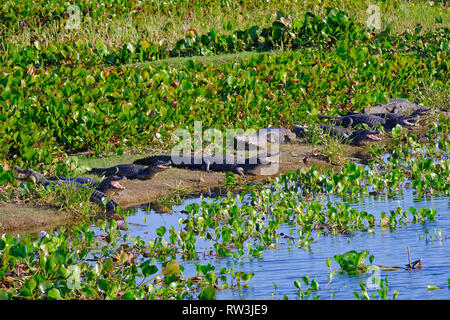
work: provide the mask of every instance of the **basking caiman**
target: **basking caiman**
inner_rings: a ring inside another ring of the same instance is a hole
[[[238,149],[243,149],[247,150],[252,148],[259,148],[267,146],[268,144],[277,143],[279,144],[293,141],[295,138],[295,134],[291,131],[287,129],[283,128],[278,128],[271,127],[258,130],[258,132],[254,134],[248,135],[236,135],[234,138],[234,148],[240,150]]]
[[[170,161],[158,161],[147,166],[144,166],[136,164],[123,164],[117,165],[107,168],[93,168],[88,172],[90,173],[102,176],[118,176],[125,177],[129,179],[134,179],[147,180],[152,178],[158,173],[170,167]]]
[[[150,156],[142,159],[138,159],[133,162],[134,164],[145,165],[152,165],[159,161],[170,161],[173,167],[183,168],[197,170],[203,170],[208,172],[215,171],[219,171],[224,172],[231,171],[243,176],[245,172],[251,172],[259,168],[264,165],[268,165],[273,163],[266,159],[274,156],[277,154],[267,154],[264,156],[259,155],[254,157],[241,159],[235,156],[198,156],[190,155],[185,157],[179,156],[164,155]]]
[[[413,103],[405,99],[398,98],[394,98],[389,100],[388,104],[380,104],[366,108],[365,111],[366,113],[371,114],[390,113],[405,114],[413,116],[419,116],[424,115],[429,112],[432,108]]]
[[[349,143],[353,145],[357,145],[364,141],[377,141],[382,139],[375,135],[381,134],[379,131],[362,129],[353,131],[342,127],[334,126],[321,125],[320,127],[323,131],[323,132],[327,133],[332,136],[335,136],[343,138],[343,141]],[[294,126],[293,130],[297,136],[301,137],[305,136],[306,132],[304,127],[300,126]]]
[[[92,178],[84,177],[71,178],[59,176],[59,180],[70,183],[75,183],[89,186],[94,188],[100,191],[105,192],[112,190],[121,190],[125,189],[118,181],[123,179],[126,177],[112,176],[108,177],[100,181]]]
[[[112,188],[113,189],[117,188],[117,184],[111,182],[113,181],[117,182],[122,177],[114,177],[116,176],[107,178],[99,184],[97,188],[92,189],[92,193],[90,197],[90,202],[98,204],[102,204],[106,202],[105,207],[108,210],[116,210],[118,205],[114,200],[105,193],[108,189]],[[18,180],[25,180],[32,176],[38,184],[45,186],[52,184],[59,185],[63,184],[69,187],[80,188],[88,188],[88,186],[82,183],[78,183],[74,180],[66,179],[68,180],[50,180],[40,173],[34,170],[30,169],[23,169],[19,167],[14,167],[15,171],[25,175],[24,177],[20,177],[14,176]]]
[[[415,125],[410,123],[407,119],[397,117],[385,118],[371,114],[353,113],[355,114],[351,114],[343,116],[319,116],[319,118],[323,118],[332,119],[333,123],[347,128],[349,127],[353,127],[359,124],[366,124],[372,128],[378,128],[380,124],[387,130],[391,130],[398,124],[405,126],[410,126]]]
[[[346,143],[347,142],[353,145],[357,145],[364,141],[378,141],[382,139],[376,135],[380,134],[380,131],[362,129],[353,131],[348,129],[336,126],[331,126],[321,125],[321,129],[325,132],[332,136],[342,137]]]

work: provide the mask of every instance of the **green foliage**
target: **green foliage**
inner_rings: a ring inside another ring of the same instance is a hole
[[[367,267],[364,262],[367,257],[369,253],[366,249],[360,252],[354,251],[353,250],[342,254],[342,255],[338,254],[334,256],[335,261],[340,265],[342,272],[346,272],[352,274],[366,273]]]

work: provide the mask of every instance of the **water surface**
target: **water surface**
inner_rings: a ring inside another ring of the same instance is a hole
[[[412,260],[423,258],[423,270],[380,271],[381,278],[388,276],[391,298],[394,289],[399,291],[398,299],[450,299],[450,291],[448,283],[450,276],[450,256],[449,243],[450,231],[449,196],[443,195],[417,198],[411,190],[405,190],[404,193],[388,198],[369,196],[357,200],[327,199],[331,201],[343,201],[359,211],[363,210],[378,217],[380,212],[387,212],[401,206],[406,211],[412,206],[438,210],[434,222],[399,225],[393,230],[376,227],[374,233],[359,231],[351,235],[324,235],[312,234],[315,240],[311,245],[310,250],[296,247],[296,226],[283,225],[278,231],[289,235],[291,230],[295,240],[281,239],[277,249],[265,249],[261,257],[257,258],[245,256],[238,260],[231,257],[221,258],[202,256],[201,260],[179,261],[185,268],[184,275],[188,277],[196,274],[195,263],[214,265],[216,274],[223,267],[255,273],[254,277],[248,282],[248,287],[237,289],[230,289],[217,292],[217,299],[281,299],[285,295],[290,299],[298,299],[297,290],[293,282],[306,275],[311,279],[316,278],[320,286],[317,295],[322,299],[354,299],[353,292],[361,293],[360,282],[372,285],[369,278],[373,272],[362,275],[335,274],[332,281],[327,288],[329,269],[325,264],[326,259],[331,258],[333,269],[341,269],[332,256],[352,250],[361,251],[367,249],[374,257],[373,265],[402,266],[408,263],[408,245]],[[178,220],[187,216],[181,212],[185,206],[194,202],[200,203],[202,199],[186,199],[182,205],[174,206],[172,214],[160,214],[154,211],[139,210],[127,218],[129,236],[138,237],[146,241],[156,238],[156,229],[162,225],[168,229],[172,226],[179,230]],[[201,253],[213,246],[209,241],[198,240],[196,244],[197,251]],[[439,286],[439,290],[428,290],[428,285]]]

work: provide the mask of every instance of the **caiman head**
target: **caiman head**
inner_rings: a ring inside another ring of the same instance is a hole
[[[353,132],[352,133],[347,140],[351,140],[352,144],[357,144],[363,141],[379,141],[382,139],[376,135],[380,134],[380,131],[372,130],[367,130],[363,129],[361,130],[357,130]]]
[[[51,182],[40,173],[34,170],[30,169],[24,169],[19,167],[15,167],[14,170],[21,174],[23,174],[26,176],[22,177],[15,176],[15,179],[25,181],[23,180],[27,180],[29,177],[33,177],[35,181],[35,183],[40,183],[44,185],[46,185],[50,183]]]
[[[386,123],[385,128],[389,130],[393,129],[397,124],[400,124],[401,126],[410,127],[417,126],[417,124],[411,119],[414,117],[408,116],[404,116],[406,117],[402,117],[393,119],[387,119]]]
[[[156,163],[149,166],[139,171],[139,172],[136,177],[137,179],[146,180],[150,179],[156,175],[158,173],[167,169],[171,167],[171,161],[162,161],[160,160],[156,162]]]
[[[121,190],[125,189],[118,181],[123,179],[127,179],[125,177],[113,176],[105,178],[99,185],[98,185],[96,189],[103,192],[106,192],[110,190]]]
[[[292,130],[293,133],[298,137],[304,137],[306,135],[305,128],[299,125],[295,125]]]
[[[399,121],[402,126],[417,126],[417,125],[414,121],[414,120],[410,119],[413,117],[410,117],[402,119]]]

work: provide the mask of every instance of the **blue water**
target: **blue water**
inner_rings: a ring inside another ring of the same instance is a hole
[[[378,217],[380,212],[387,212],[401,206],[405,211],[412,207],[433,208],[438,211],[434,222],[400,225],[393,230],[376,228],[374,233],[356,232],[351,235],[322,235],[312,234],[315,240],[308,250],[296,246],[296,240],[280,239],[279,246],[275,249],[265,249],[260,258],[244,256],[239,261],[232,258],[201,257],[201,260],[179,261],[185,268],[183,275],[187,277],[196,275],[195,263],[214,265],[216,274],[223,267],[254,273],[254,277],[248,282],[248,286],[237,289],[229,289],[217,292],[217,299],[282,299],[285,294],[290,299],[298,299],[297,290],[294,284],[294,280],[301,280],[302,288],[307,289],[300,278],[306,275],[312,280],[315,276],[320,288],[313,296],[317,296],[321,299],[354,299],[353,292],[361,293],[360,282],[371,285],[369,278],[373,272],[361,275],[335,274],[329,286],[325,288],[330,270],[325,264],[326,259],[331,258],[333,269],[341,269],[332,256],[352,250],[361,251],[367,249],[374,257],[373,265],[394,266],[403,266],[408,263],[408,245],[410,249],[412,261],[422,258],[423,264],[422,270],[380,271],[381,278],[388,277],[390,298],[396,288],[399,292],[398,299],[450,299],[450,288],[448,282],[450,275],[450,224],[449,197],[444,195],[428,197],[417,199],[411,190],[407,190],[403,193],[389,199],[370,196],[348,202],[350,206],[360,211],[364,210]],[[173,225],[179,231],[178,219],[187,217],[181,212],[186,205],[195,202],[200,203],[201,199],[187,199],[182,205],[174,206],[172,214],[159,214],[155,212],[139,209],[127,218],[128,232],[133,237],[140,236],[145,242],[156,237],[155,229],[163,225],[168,229]],[[284,225],[277,231],[290,234],[289,228],[293,228],[292,233],[295,238],[296,232],[295,226]],[[198,241],[197,251],[201,252],[210,246],[209,242]],[[439,290],[428,290],[427,285],[439,286]],[[365,264],[370,264],[367,258]],[[369,289],[369,295],[374,291]]]

